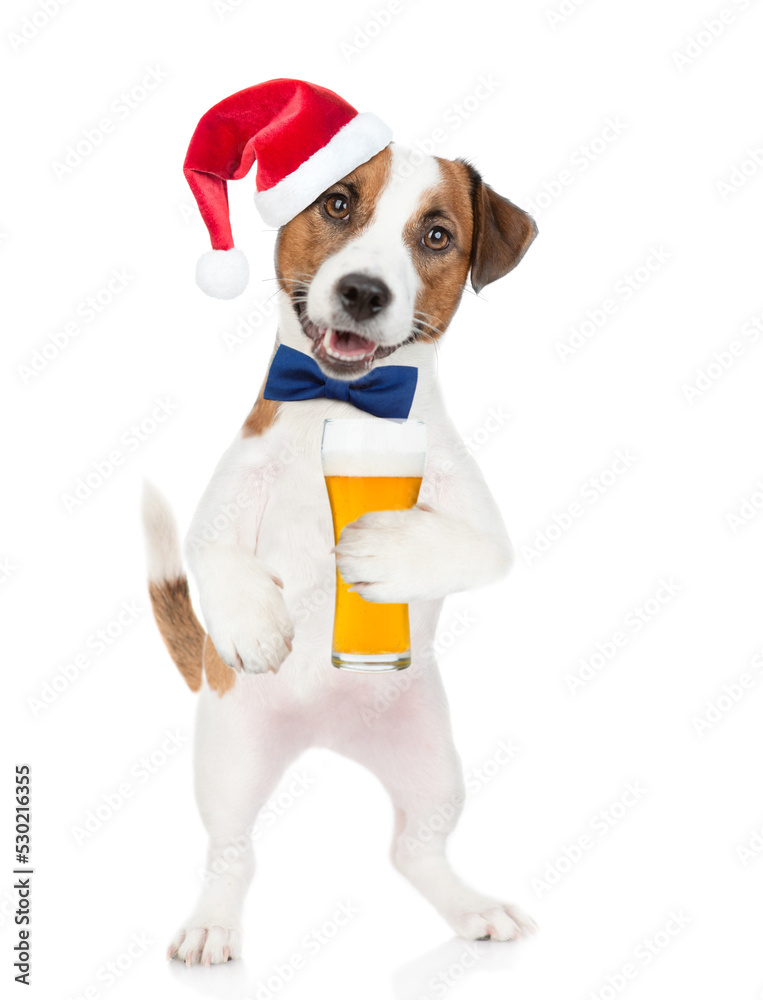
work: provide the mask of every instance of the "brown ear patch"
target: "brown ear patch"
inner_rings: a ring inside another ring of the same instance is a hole
[[[499,195],[483,181],[479,173],[471,165],[464,163],[471,177],[474,224],[471,258],[471,278],[474,289],[477,293],[488,284],[507,274],[519,263],[538,232],[535,222],[526,212],[507,199]]]
[[[207,634],[204,641],[203,656],[203,666],[209,687],[221,697],[235,685],[236,673],[222,661],[214,645]]]

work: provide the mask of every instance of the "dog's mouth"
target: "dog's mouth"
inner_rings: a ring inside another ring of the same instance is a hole
[[[353,332],[328,328],[325,332],[320,343],[320,350],[335,362],[352,365],[363,363],[372,358],[375,354],[378,345],[373,341],[363,337]]]
[[[376,361],[393,353],[400,345],[385,346],[356,332],[317,325],[308,318],[305,302],[298,298],[294,305],[304,333],[311,340],[313,356],[329,374],[334,373],[345,379],[349,375],[359,375],[368,371]]]

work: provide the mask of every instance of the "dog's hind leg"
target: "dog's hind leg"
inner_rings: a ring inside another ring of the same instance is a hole
[[[463,807],[465,791],[460,761],[453,743],[447,703],[438,677],[421,677],[382,712],[364,712],[365,726],[336,749],[361,763],[379,777],[391,796],[395,810],[395,827],[391,855],[394,866],[429,900],[459,936],[469,939],[511,940],[534,930],[535,924],[519,908],[480,893],[464,883],[452,869],[446,853],[447,838],[454,829]]]
[[[258,812],[272,794],[285,769],[296,757],[302,748],[269,721],[266,708],[259,697],[245,699],[243,687],[266,682],[271,678],[237,678],[235,686],[221,697],[208,690],[201,693],[197,720],[195,750],[195,780],[197,801],[209,838],[207,857],[200,895],[194,912],[175,936],[168,950],[168,958],[176,957],[190,965],[196,963],[211,965],[239,957],[241,953],[241,921],[245,896],[254,872],[252,833]]]

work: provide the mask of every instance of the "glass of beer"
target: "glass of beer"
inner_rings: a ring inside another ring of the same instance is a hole
[[[402,421],[371,417],[363,419],[324,420],[322,451],[323,468],[332,514],[335,542],[345,526],[368,512],[407,509],[416,504],[423,474],[426,451],[426,435],[424,423],[419,421]],[[332,648],[332,664],[339,668],[362,672],[377,672],[398,670],[409,666],[411,661],[408,604],[381,604],[364,600],[359,594],[351,592],[337,569],[336,603]]]

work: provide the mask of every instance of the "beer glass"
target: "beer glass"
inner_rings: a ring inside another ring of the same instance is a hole
[[[332,514],[335,542],[345,526],[367,512],[408,509],[416,504],[423,475],[426,449],[425,423],[418,421],[399,421],[373,417],[364,419],[333,419],[324,421],[321,453],[325,478]],[[337,569],[336,603],[332,647],[332,664],[339,668],[363,672],[377,672],[398,670],[409,666],[411,661],[408,604],[380,604],[364,600],[359,594],[350,592]]]

